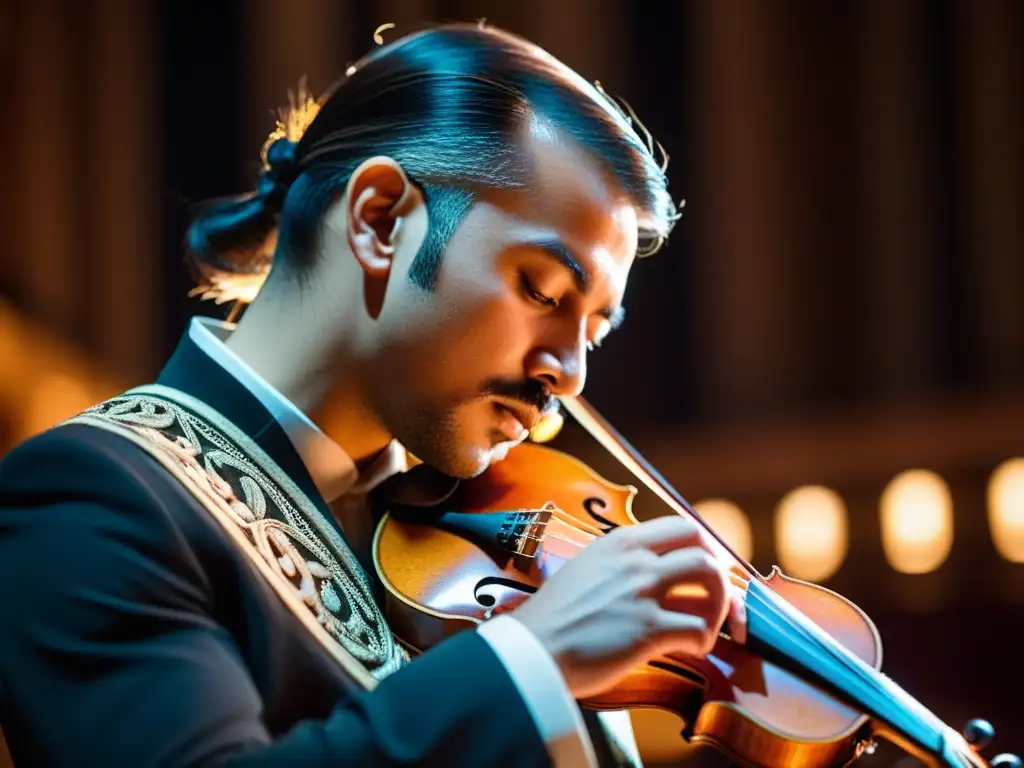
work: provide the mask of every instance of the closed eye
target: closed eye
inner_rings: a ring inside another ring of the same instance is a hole
[[[526,295],[532,300],[547,307],[554,308],[558,307],[558,301],[542,293],[535,288],[529,280],[525,273],[520,273],[520,282],[521,288]]]
[[[616,329],[621,322],[623,314],[622,308],[599,313],[604,320],[602,329],[594,338],[587,341],[586,346],[587,350],[592,352],[601,346],[602,342],[609,332]],[[524,273],[519,273],[520,288],[528,299],[546,308],[553,309],[559,307],[559,301],[544,294],[534,287],[528,276]]]

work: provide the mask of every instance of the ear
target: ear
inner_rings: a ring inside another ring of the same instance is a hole
[[[389,157],[380,156],[366,160],[352,173],[346,189],[347,213],[347,239],[353,254],[370,278],[387,278],[395,251],[394,239],[403,216],[409,213],[422,199],[418,189],[412,184],[399,164]]]

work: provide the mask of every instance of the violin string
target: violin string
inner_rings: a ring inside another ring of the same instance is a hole
[[[588,534],[595,539],[604,534],[601,530],[590,524],[573,516],[557,507],[552,510],[552,519]]]
[[[863,685],[881,691],[882,687],[878,678],[878,672],[835,641],[809,619],[804,618],[802,614],[794,614],[792,605],[780,598],[773,592],[769,591],[762,594],[759,590],[755,590],[755,594],[768,609],[771,615],[781,619],[787,628],[796,630],[817,649],[826,653],[831,658],[842,666],[844,670],[853,673]]]
[[[801,625],[817,646],[825,649],[832,657],[857,674],[864,683],[881,691],[888,697],[898,698],[904,706],[915,711],[918,718],[926,722],[935,730],[942,730],[945,726],[925,707],[881,672],[875,669],[836,640],[788,602],[772,591],[757,590],[774,611],[781,606],[783,614],[791,616],[790,621]]]
[[[670,485],[582,398],[560,398],[564,407],[593,437],[671,508],[682,516],[688,516],[705,528],[737,565],[752,578],[747,593],[756,597],[748,606],[755,615],[770,623],[781,621],[791,637],[796,633],[811,650],[821,651],[838,664],[840,669],[849,672],[862,689],[862,695],[869,698],[881,695],[882,699],[876,707],[876,716],[881,716],[885,692],[906,703],[910,697],[893,684],[885,686],[886,678],[844,649],[840,652],[838,643],[819,629],[817,634],[809,631],[809,620],[797,620],[773,603],[779,601],[792,608],[768,587],[764,576],[737,554],[676,490]],[[770,602],[760,595],[757,585],[771,595]],[[913,709],[929,714],[920,704]],[[758,609],[758,600],[764,604],[765,611]],[[826,643],[818,633],[829,639]],[[935,720],[933,715],[924,720]]]
[[[691,518],[705,529],[726,554],[754,580],[763,582],[764,578],[755,568],[736,553],[733,549],[659,473],[581,396],[558,398],[562,405],[585,430],[626,467],[650,490],[679,515]]]
[[[774,606],[764,601],[761,595],[750,591],[746,607],[750,615],[770,625],[797,645],[798,649],[808,661],[807,666],[814,669],[812,661],[816,658],[815,653],[823,651],[829,657],[833,656],[831,649],[821,647],[802,624],[793,621],[783,613],[774,610]],[[831,680],[839,688],[853,695],[858,700],[865,701],[866,698],[874,699],[876,694],[881,692],[877,686],[868,684],[857,672],[846,665],[844,660],[840,660],[840,672],[854,672],[854,680],[844,681]],[[860,690],[856,691],[850,690],[852,682]],[[831,678],[821,669],[820,673],[828,679]],[[882,714],[874,711],[869,714]],[[878,709],[873,705],[870,709]],[[776,644],[776,650],[780,650]]]
[[[750,614],[800,643],[809,659],[823,656],[832,661],[848,679],[833,682],[870,707],[868,714],[891,722],[895,713],[886,714],[886,701],[893,698],[903,705],[906,715],[914,716],[921,725],[929,725],[934,732],[941,732],[941,722],[936,729],[934,716],[880,673],[837,642],[787,601],[764,584],[748,584],[746,606]],[[581,552],[587,545],[564,537],[550,526],[545,526],[541,541],[546,539],[558,542]],[[576,518],[563,519],[565,513],[555,507],[552,518],[595,540],[597,537],[579,528]],[[849,691],[851,683],[857,687],[857,691]],[[913,723],[907,723],[901,730],[906,730]],[[822,669],[820,674],[829,677]],[[564,556],[554,556],[563,561]]]
[[[907,733],[914,732],[921,744],[938,748],[941,743],[941,733],[945,726],[927,709],[885,676],[849,651],[802,614],[796,612],[793,606],[769,589],[754,588],[748,591],[748,611],[754,616],[777,627],[780,623],[790,638],[801,640],[808,646],[805,650],[809,659],[813,659],[815,650],[821,652],[838,664],[841,672],[852,673],[853,680],[847,681],[858,686],[861,700],[871,704],[873,711],[867,713],[883,719]],[[887,710],[886,704],[894,698],[902,707],[902,713]],[[931,732],[926,734],[921,732],[922,726]]]
[[[782,606],[774,604],[772,598],[762,594],[757,590],[750,590],[748,594],[747,607],[754,615],[761,619],[771,621],[786,630],[788,636],[794,637],[835,658],[833,648],[824,646],[811,632],[804,622],[795,620]],[[836,659],[844,662],[846,659]]]
[[[852,672],[854,677],[869,694],[888,694],[904,703],[905,708],[917,711],[919,720],[935,723],[937,718],[881,673],[868,666],[843,648],[841,654],[837,649],[841,648],[835,640],[815,626],[818,631],[827,641],[807,630],[808,619],[796,620],[772,603],[780,601],[793,608],[769,587],[764,576],[735,552],[682,496],[591,406],[582,397],[572,398],[559,398],[563,406],[585,430],[626,467],[657,496],[679,515],[689,517],[704,527],[724,550],[749,577],[748,594],[762,590],[771,595],[770,602],[761,598],[768,612],[762,614],[763,620],[781,619],[786,628],[797,631],[813,649],[823,650],[845,670]],[[939,734],[944,726],[940,721],[937,726],[931,726]],[[756,602],[752,606],[755,616],[759,613]]]
[[[550,532],[546,532],[542,540],[550,540],[569,545],[579,551],[582,551],[586,545],[580,543],[563,537],[556,533]]]

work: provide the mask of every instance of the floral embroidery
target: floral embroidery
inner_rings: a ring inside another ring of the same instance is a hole
[[[369,581],[347,544],[313,504],[251,440],[220,417],[212,412],[200,415],[201,404],[176,391],[154,386],[136,389],[89,409],[82,414],[130,429],[172,457],[198,491],[243,532],[245,537],[278,577],[286,581],[320,624],[377,679],[382,679],[408,661],[408,653],[396,642],[371,595]],[[176,401],[189,400],[188,407]]]

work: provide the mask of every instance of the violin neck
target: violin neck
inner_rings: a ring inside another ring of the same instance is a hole
[[[809,619],[775,594],[768,586],[759,582],[750,582],[747,595],[748,617],[747,646],[762,658],[816,686],[846,705],[868,716],[881,730],[908,749],[933,757],[943,754],[947,727],[927,709],[886,676],[849,652]]]

